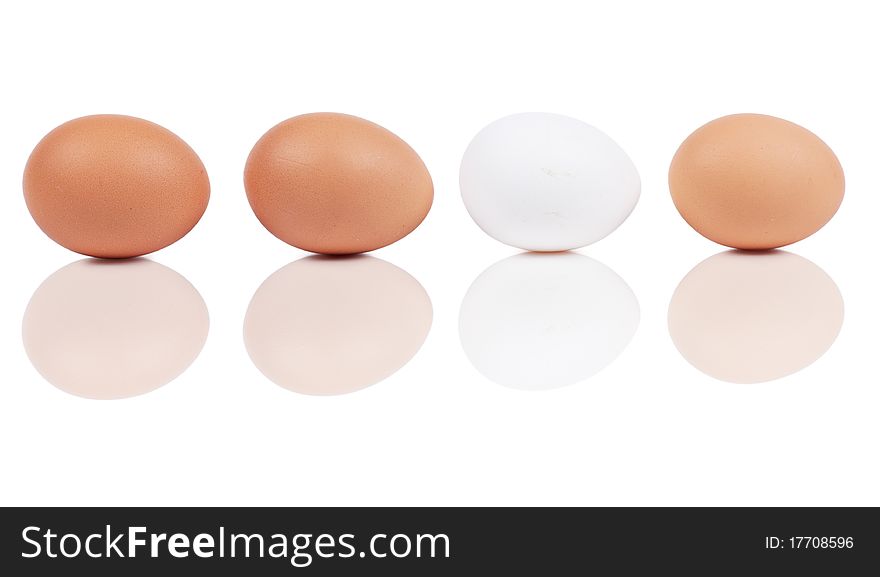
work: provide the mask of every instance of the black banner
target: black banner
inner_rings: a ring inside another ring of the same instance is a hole
[[[564,575],[588,572],[623,574],[639,572],[706,575],[736,571],[760,575],[770,571],[854,575],[879,566],[880,529],[876,509],[736,508],[643,509],[385,508],[100,508],[78,509],[31,508],[2,510],[1,570],[4,575],[122,575],[159,570],[164,575],[191,575],[211,571],[235,571],[242,575],[344,575],[356,573],[391,575],[468,575],[477,570],[506,575]]]

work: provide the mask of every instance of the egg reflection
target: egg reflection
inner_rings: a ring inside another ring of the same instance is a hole
[[[675,345],[687,361],[703,372],[720,380],[737,383],[759,383],[781,378],[801,370],[822,356],[833,344],[842,326],[844,315],[844,303],[837,285],[823,270],[807,259],[785,251],[750,254],[728,250],[713,256],[700,263],[681,281],[670,302],[668,316],[669,332]]]
[[[22,329],[24,347],[33,365],[44,378],[60,389],[78,396],[96,399],[119,399],[149,392],[171,381],[183,372],[199,354],[206,340],[209,326],[208,311],[200,294],[185,278],[171,269],[150,260],[100,261],[85,259],[67,265],[47,278],[34,293],[25,312]]]
[[[489,267],[472,284],[461,305],[459,329],[463,349],[474,366],[489,379],[509,387],[534,390],[555,388],[587,379],[606,367],[625,349],[638,327],[640,316],[639,305],[635,295],[623,279],[603,264],[577,253],[532,254],[526,253],[507,258]]]
[[[418,352],[432,325],[432,305],[429,297],[418,281],[401,269],[383,260],[367,256],[341,257],[310,256],[288,264],[270,276],[257,290],[249,306],[244,323],[244,340],[250,357],[259,370],[276,384],[296,392],[315,395],[335,395],[353,392],[383,380],[405,365]]]

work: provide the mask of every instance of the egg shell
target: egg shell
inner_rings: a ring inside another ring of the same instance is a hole
[[[463,201],[472,218],[488,235],[506,244],[527,250],[544,252],[570,250],[594,243],[617,229],[633,210],[640,196],[640,178],[636,167],[624,151],[605,133],[579,120],[556,114],[529,112],[504,117],[488,125],[476,135],[464,153],[460,169],[460,188]]]
[[[336,113],[312,113],[291,118],[270,129],[255,145],[245,166],[244,181],[248,199],[257,218],[271,233],[289,244],[311,252],[329,254],[350,254],[371,251],[396,242],[410,233],[423,221],[433,203],[433,184],[427,169],[419,156],[408,144],[383,127],[358,117]]]
[[[844,195],[844,174],[837,157],[823,141],[803,127],[779,118],[756,114],[736,114],[717,119],[699,128],[684,141],[674,156],[669,171],[669,186],[675,205],[682,216],[695,230],[707,238],[728,247],[755,250],[778,248],[804,239],[822,228],[838,210]]]
[[[163,127],[143,119],[119,115],[96,115],[75,119],[58,126],[39,142],[30,156],[24,172],[23,187],[27,207],[39,227],[58,244],[84,255],[107,258],[128,258],[150,253],[172,244],[187,234],[200,219],[206,209],[210,194],[210,185],[205,168],[198,156],[184,141]]]

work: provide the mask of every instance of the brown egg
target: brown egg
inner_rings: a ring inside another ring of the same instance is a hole
[[[391,132],[369,121],[353,116],[335,113],[314,113],[291,118],[270,129],[255,145],[247,161],[244,176],[245,186],[250,204],[259,221],[278,238],[301,249],[323,254],[350,254],[375,250],[399,240],[414,230],[427,215],[433,200],[433,184],[425,165],[413,149]]]
[[[669,172],[669,185],[674,203],[685,220],[702,235],[720,244],[739,249],[760,250],[781,247],[801,240],[816,232],[832,218],[842,201],[844,193],[844,175],[838,159],[829,147],[813,133],[791,122],[770,116],[754,114],[738,114],[719,118],[699,128],[684,141],[673,158]]]
[[[179,137],[162,127],[142,119],[118,115],[96,115],[71,120],[54,129],[39,142],[29,158],[24,172],[23,187],[27,205],[35,221],[48,236],[64,247],[85,255],[106,258],[126,258],[147,254],[168,246],[186,235],[202,217],[208,203],[210,188],[205,168],[196,153]]]

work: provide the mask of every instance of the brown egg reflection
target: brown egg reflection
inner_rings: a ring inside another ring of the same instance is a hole
[[[782,251],[749,254],[737,251],[728,251],[713,256],[700,263],[681,281],[669,305],[668,324],[672,340],[685,359],[701,371],[720,380],[737,383],[757,383],[777,379],[797,372],[820,358],[833,344],[843,324],[844,303],[837,285],[823,270],[805,258]]]
[[[95,399],[118,399],[146,393],[166,384],[181,374],[198,356],[206,340],[209,325],[208,312],[202,297],[184,277],[167,267],[146,259],[123,261],[101,261],[86,259],[65,266],[46,279],[34,293],[25,312],[22,329],[24,346],[33,365],[44,378],[57,387],[74,395]]]
[[[295,261],[272,274],[257,290],[249,306],[244,323],[244,340],[252,361],[273,382],[295,392],[316,395],[334,395],[352,392],[376,383],[396,372],[416,354],[428,334],[432,321],[432,305],[427,293],[415,279],[403,270],[380,259],[366,256],[338,257],[312,256]]]

